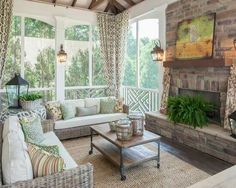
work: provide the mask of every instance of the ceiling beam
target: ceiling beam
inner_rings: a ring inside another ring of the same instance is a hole
[[[104,12],[108,12],[111,8],[111,6],[112,6],[110,1],[109,1],[104,11]]]
[[[96,2],[96,0],[92,0],[88,8],[89,9],[91,9],[92,5]]]
[[[72,4],[70,5],[73,7],[74,7],[77,1],[78,0],[73,0]]]
[[[113,3],[116,8],[121,12],[125,10],[126,10],[126,8],[118,2],[116,1],[118,0],[113,0]]]
[[[94,2],[94,4],[93,2],[89,8],[90,9],[92,9],[100,4],[104,2],[104,0],[98,0]]]
[[[132,0],[122,0],[124,1],[130,5],[131,6],[135,5],[136,3]]]

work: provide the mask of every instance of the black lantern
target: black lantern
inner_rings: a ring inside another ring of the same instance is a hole
[[[163,61],[164,55],[164,51],[161,47],[161,43],[160,40],[158,40],[154,42],[155,46],[153,49],[153,51],[151,53],[153,61],[155,61],[159,62]]]
[[[15,77],[9,81],[6,85],[6,89],[8,101],[8,107],[11,108],[21,108],[19,101],[19,99],[20,95],[28,93],[29,83],[20,76],[20,74],[15,74]]]
[[[63,46],[61,43],[60,50],[57,55],[58,61],[60,63],[65,63],[67,60],[67,53],[64,51]]]
[[[228,116],[229,120],[230,127],[231,131],[231,136],[234,138],[236,138],[236,111],[234,112]]]

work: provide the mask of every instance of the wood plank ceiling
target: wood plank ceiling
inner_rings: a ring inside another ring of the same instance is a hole
[[[31,1],[46,3],[52,4],[56,6],[58,5],[68,7],[80,8],[92,10],[98,12],[107,12],[115,14],[118,14],[135,5],[145,0],[28,0]]]

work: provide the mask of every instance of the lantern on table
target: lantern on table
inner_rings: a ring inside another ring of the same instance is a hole
[[[133,127],[133,134],[136,136],[142,136],[144,131],[144,118],[141,112],[135,112],[131,113],[128,117],[130,119],[132,127]]]
[[[20,76],[20,74],[15,74],[14,78],[12,78],[9,82],[8,81],[6,85],[6,89],[8,104],[8,108],[21,108],[19,99],[22,94],[26,94],[28,93],[29,83]]]

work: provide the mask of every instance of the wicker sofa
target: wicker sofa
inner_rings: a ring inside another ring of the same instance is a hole
[[[123,111],[122,113],[102,114],[98,114],[89,116],[81,117],[76,117],[69,120],[65,120],[53,121],[51,118],[51,123],[54,128],[54,132],[61,141],[62,140],[81,137],[90,135],[90,126],[98,124],[104,124],[109,122],[118,120],[122,118],[126,117],[129,112],[129,108],[127,105],[123,105]],[[76,104],[76,103],[81,105],[81,102],[83,105],[83,99],[80,99],[76,100],[67,100],[62,102],[70,102],[72,106]]]
[[[1,159],[0,162],[0,176],[1,180],[0,183],[0,187],[5,188],[11,188],[9,187],[20,188],[42,187],[59,188],[89,188],[93,187],[93,166],[90,164],[80,165],[75,168],[67,170],[63,171],[65,172],[55,174],[26,181],[18,182],[8,185],[3,185],[2,166]],[[44,133],[49,133],[47,132],[53,131],[52,122],[47,120],[42,122],[43,129]],[[2,137],[3,125],[4,124],[0,123],[0,154],[2,157]]]

